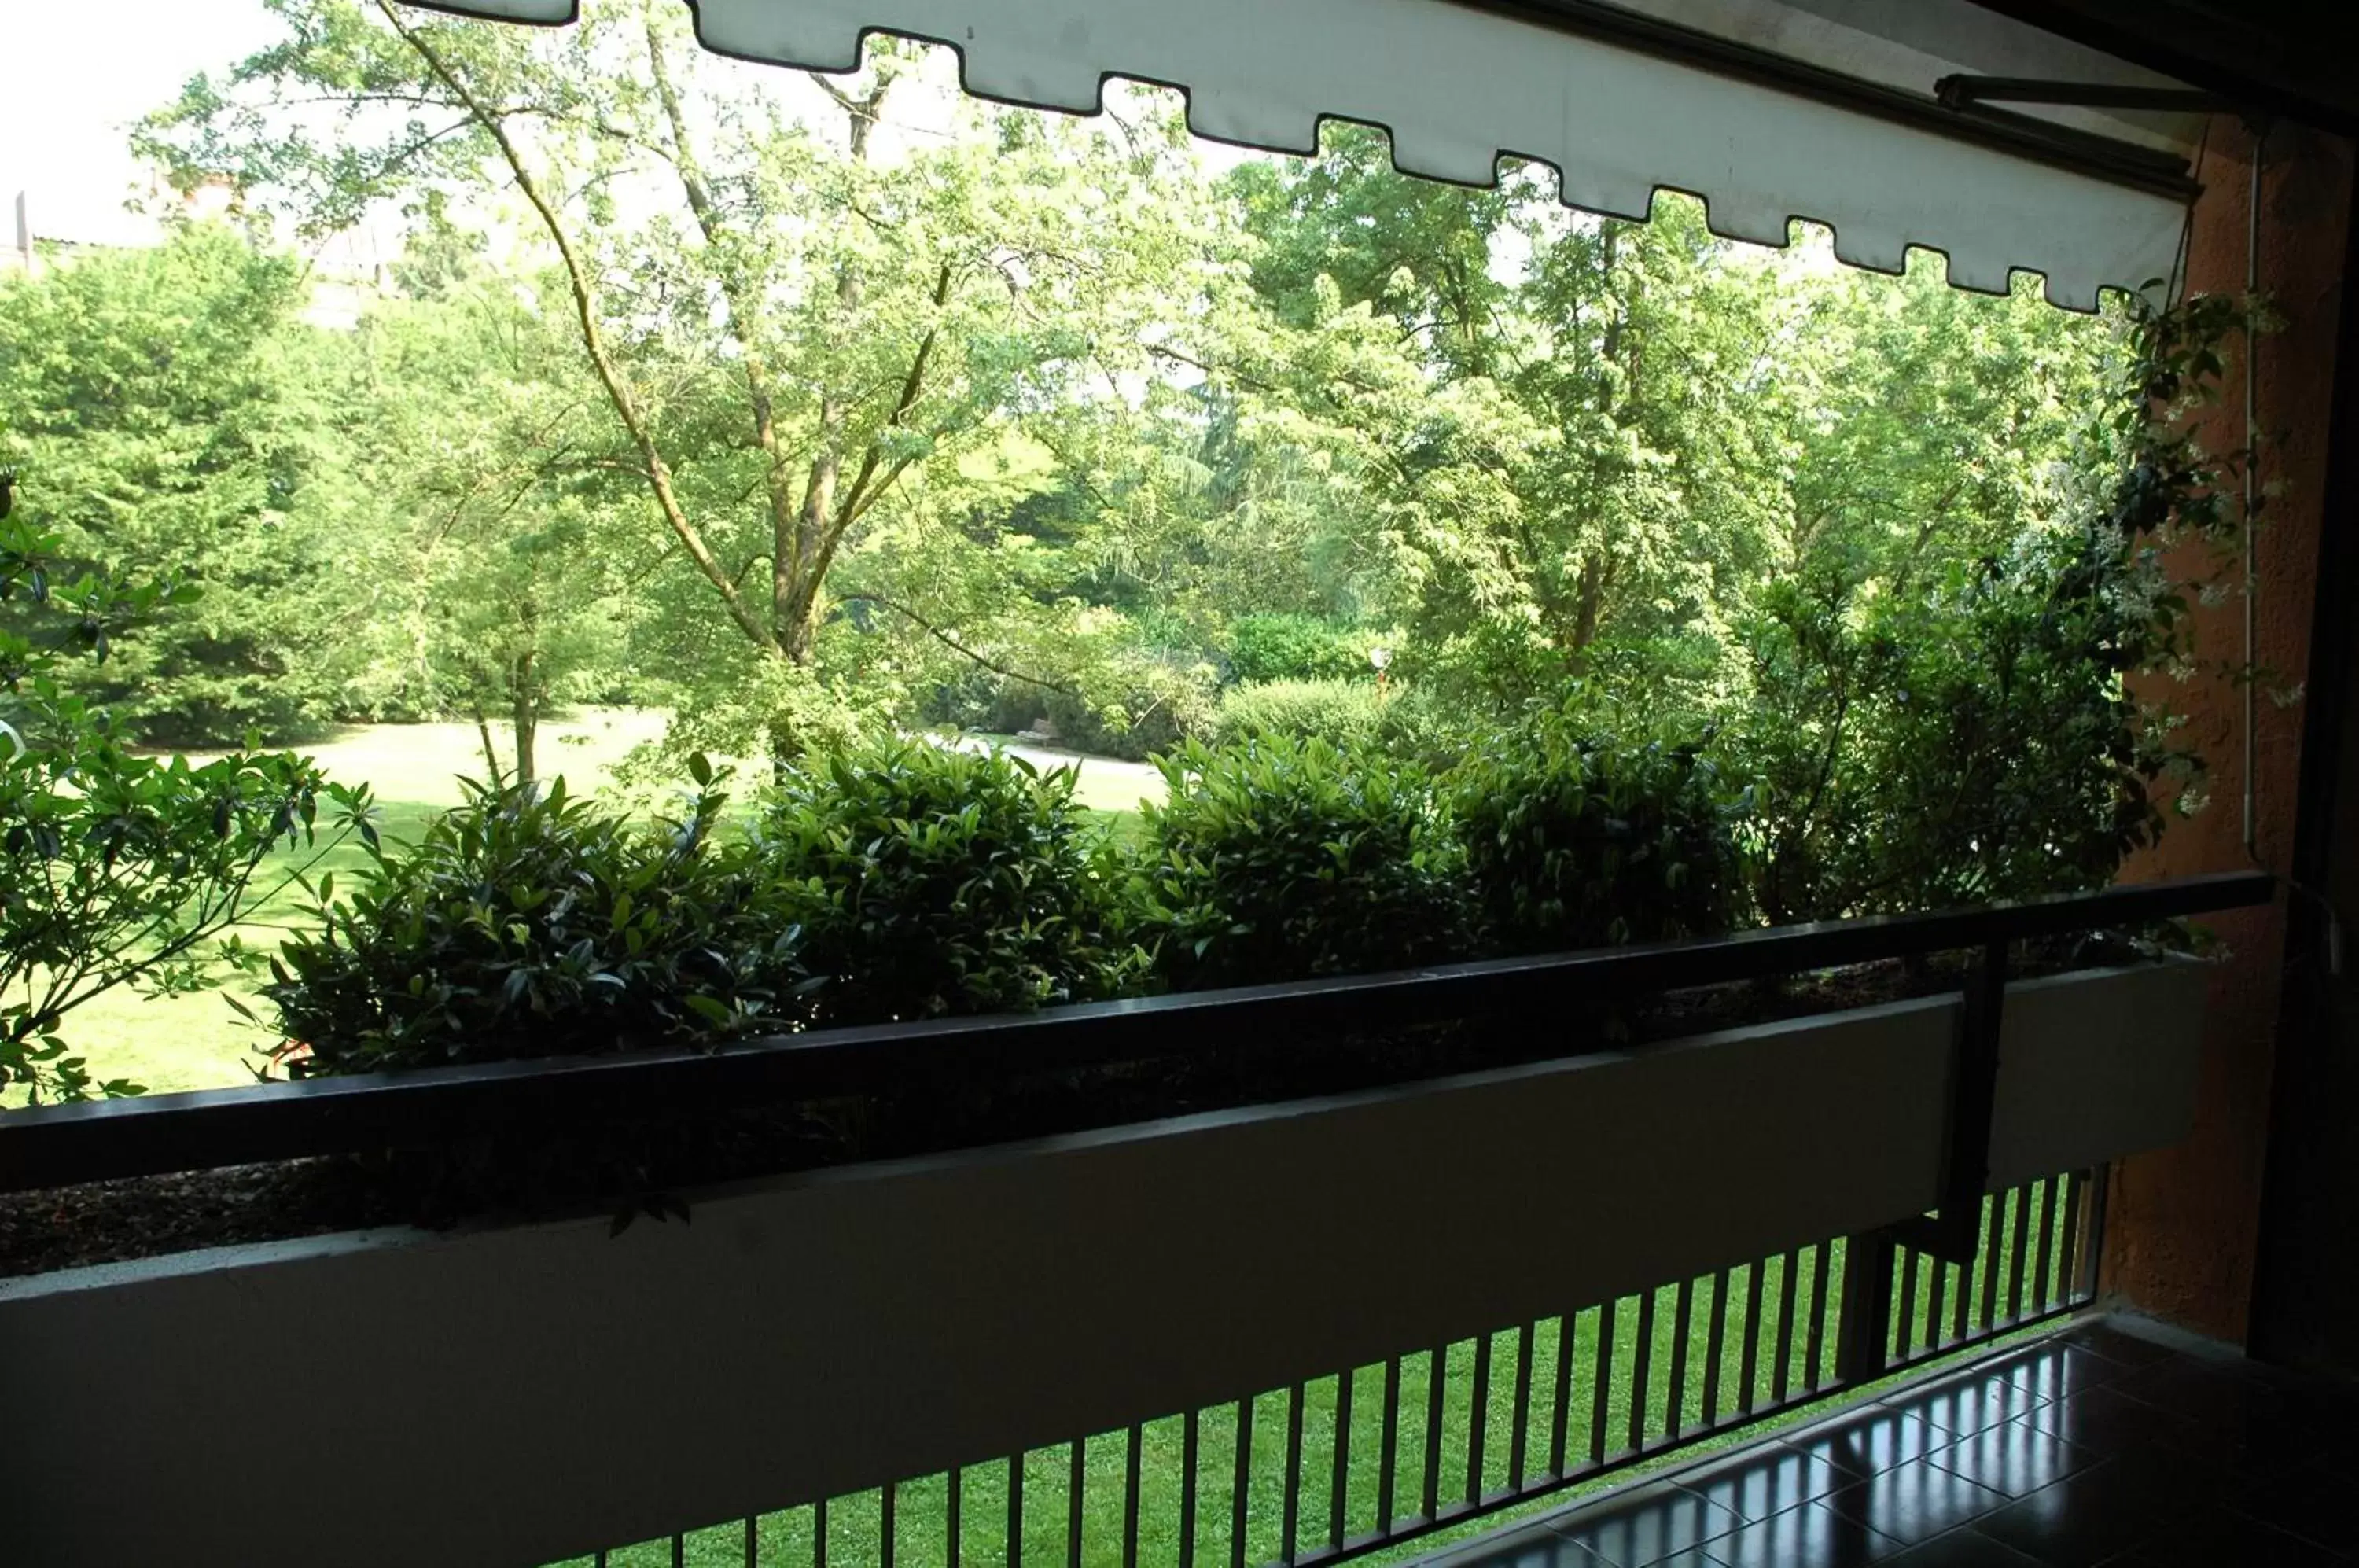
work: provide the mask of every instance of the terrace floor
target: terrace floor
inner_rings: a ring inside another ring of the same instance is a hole
[[[2207,1348],[2182,1348],[2129,1319],[2093,1319],[1935,1380],[1914,1384],[1814,1424],[1552,1514],[1432,1559],[1453,1568],[1828,1568],[1870,1563],[1920,1568],[2287,1568],[2359,1563],[2359,1391],[2308,1382]]]

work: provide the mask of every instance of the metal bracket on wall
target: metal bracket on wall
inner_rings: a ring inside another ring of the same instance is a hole
[[[1969,110],[1984,103],[2041,104],[2060,106],[2196,113],[2224,112],[2234,105],[2215,93],[2187,88],[2159,88],[2027,78],[1956,74],[1939,79],[1933,87],[1937,102],[1952,110]]]

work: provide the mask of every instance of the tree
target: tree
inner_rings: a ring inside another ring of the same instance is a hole
[[[386,553],[406,568],[376,589],[378,640],[406,649],[424,704],[473,717],[482,735],[489,772],[529,783],[540,774],[537,733],[554,705],[613,691],[621,683],[636,609],[626,583],[634,564],[652,561],[627,487],[611,469],[603,430],[588,419],[577,345],[498,275],[440,280],[414,298],[383,302],[359,326],[347,436],[369,488],[386,513]],[[507,722],[513,750],[504,758],[488,725],[493,713]]]
[[[379,0],[270,0],[291,36],[216,82],[199,78],[143,140],[185,181],[223,169],[316,228],[348,222],[375,201],[399,197],[444,216],[512,192],[562,276],[587,376],[613,421],[616,452],[740,651],[727,680],[744,681],[745,658],[813,673],[835,574],[867,525],[896,507],[919,478],[954,487],[960,454],[997,440],[996,419],[1103,389],[1114,397],[1151,319],[1179,309],[1190,214],[1185,202],[1157,199],[1152,179],[1172,161],[1173,132],[1114,135],[1035,114],[963,107],[955,135],[894,136],[890,103],[920,70],[909,50],[882,44],[852,79],[810,78],[833,125],[795,113],[770,82],[697,53],[676,7],[634,0],[592,5],[571,30],[537,32],[435,18]],[[342,146],[288,131],[321,102],[338,114]],[[946,624],[921,605],[898,606],[920,631]],[[791,724],[773,723],[770,744],[791,750]]]
[[[1418,637],[1420,668],[1506,701],[1591,670],[1601,637],[1633,642],[1680,628],[1713,627],[1736,584],[1753,576],[1779,517],[1775,465],[1761,462],[1759,401],[1770,322],[1767,269],[1734,262],[1689,203],[1667,202],[1652,223],[1637,225],[1565,213],[1532,177],[1510,172],[1496,191],[1465,191],[1402,180],[1375,132],[1332,131],[1321,158],[1290,171],[1241,170],[1235,181],[1263,249],[1254,277],[1282,319],[1334,332],[1355,312],[1394,330],[1354,334],[1357,370],[1328,380],[1329,419],[1375,438],[1353,464],[1385,517],[1401,619]],[[1407,367],[1382,365],[1386,347],[1401,350]]]
[[[77,653],[104,663],[143,620],[197,600],[195,585],[59,573],[58,535],[16,512],[15,470],[0,468],[0,603],[27,609],[24,632],[0,631],[0,1087],[13,1086],[34,1102],[140,1093],[125,1079],[99,1081],[64,1037],[73,1009],[121,987],[156,994],[198,990],[218,978],[213,942],[304,870],[269,867],[271,850],[317,847],[315,822],[324,798],[343,829],[375,839],[366,792],[330,785],[310,762],[292,755],[225,757],[202,766],[136,756],[110,714],[65,690],[58,678]]]
[[[312,502],[338,482],[339,453],[314,417],[322,344],[294,317],[303,294],[295,263],[260,249],[223,223],[178,225],[158,248],[94,254],[0,286],[0,419],[13,426],[24,464],[41,483],[46,524],[69,571],[204,583],[203,598],[170,606],[115,659],[58,672],[70,689],[102,702],[143,738],[219,743],[255,726],[280,733],[310,715],[338,683],[332,600],[350,566],[350,553]]]

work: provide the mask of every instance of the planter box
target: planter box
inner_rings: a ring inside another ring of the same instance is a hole
[[[747,1184],[698,1195],[690,1225],[642,1223],[612,1240],[604,1219],[442,1234],[384,1232],[237,1247],[0,1283],[0,1507],[15,1561],[45,1564],[521,1564],[844,1493],[1364,1364],[1924,1212],[1938,1200],[1958,1003],[1934,997],[1387,1090]],[[2061,976],[2009,988],[1992,1155],[1996,1186],[2175,1141],[2191,1123],[2204,975],[2181,964]]]

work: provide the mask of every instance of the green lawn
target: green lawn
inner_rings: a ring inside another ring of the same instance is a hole
[[[1520,1336],[1532,1334],[1531,1397],[1526,1412],[1526,1465],[1536,1474],[1548,1465],[1553,1427],[1558,1320],[1490,1335],[1480,1489],[1490,1493],[1509,1485]],[[1685,1328],[1682,1428],[1701,1421],[1715,1280],[1696,1280],[1688,1322],[1678,1322],[1676,1288],[1655,1291],[1645,1438],[1660,1441],[1675,1350]],[[1289,1396],[1281,1390],[1253,1400],[1248,1441],[1246,1563],[1258,1565],[1281,1560]],[[1186,1422],[1177,1414],[1141,1426],[1138,1562],[1162,1568],[1178,1565]],[[1230,1563],[1238,1408],[1234,1402],[1200,1412],[1193,1568]],[[1095,1568],[1122,1564],[1128,1435],[1117,1431],[1084,1443],[1080,1562]],[[1331,1514],[1341,1378],[1329,1377],[1303,1388],[1299,1551],[1323,1547]],[[1372,1530],[1377,1512],[1385,1369],[1370,1366],[1353,1373],[1344,1515],[1346,1539]],[[1072,1452],[1069,1444],[1025,1454],[1022,1563],[1066,1563]],[[1466,1339],[1446,1350],[1437,1494],[1444,1507],[1466,1496],[1478,1343]],[[1395,1437],[1396,1518],[1422,1510],[1432,1354],[1422,1352],[1401,1360],[1399,1417]],[[1008,1465],[1000,1459],[961,1475],[961,1562],[997,1565],[1006,1561]],[[905,1484],[896,1491],[895,1561],[931,1568],[948,1563],[948,1478],[939,1475]],[[883,1562],[880,1492],[835,1499],[826,1512],[827,1563],[873,1568]],[[1798,1391],[1809,1377],[1807,1321],[1821,1257],[1827,1260],[1828,1353],[1840,1322],[1843,1246],[1802,1251],[1797,1271],[1788,1378]],[[1605,1454],[1628,1450],[1640,1298],[1619,1301],[1605,1409]],[[1584,1462],[1596,1413],[1591,1376],[1605,1313],[1593,1307],[1576,1314],[1567,1445],[1574,1468]],[[813,1565],[817,1511],[806,1506],[756,1520],[761,1564]],[[1756,1399],[1766,1410],[1773,1399],[1786,1260],[1773,1258],[1761,1266],[1762,1330],[1756,1351]],[[1615,1475],[1435,1534],[1368,1560],[1379,1563],[1426,1552],[1624,1479]],[[1742,1380],[1742,1306],[1752,1279],[1742,1266],[1732,1270],[1719,1410],[1734,1411]],[[745,1561],[744,1522],[690,1533],[683,1552],[690,1568],[739,1568]],[[1658,1463],[1676,1464],[1817,1415],[1815,1407],[1708,1440]],[[669,1540],[611,1552],[611,1568],[665,1568],[672,1560]],[[2003,1292],[2021,1224],[2013,1205],[2002,1203],[1997,1269]],[[2051,1255],[2060,1255],[2065,1221],[2044,1199],[2031,1213],[2049,1221]],[[1919,1290],[1912,1343],[1925,1345],[1928,1304]],[[1966,1272],[1978,1299],[1982,1267]]]
[[[67,1018],[66,1036],[101,1078],[125,1077],[157,1093],[239,1085],[250,1081],[261,1051],[277,1042],[238,1016],[226,999],[234,994],[253,1004],[249,982],[233,976],[223,991],[151,1000],[120,990],[75,1009]],[[319,744],[296,747],[318,759],[332,779],[372,785],[380,804],[380,830],[388,839],[413,839],[425,821],[461,800],[460,779],[486,772],[476,730],[471,724],[350,725]],[[538,759],[544,775],[562,776],[576,791],[605,789],[631,747],[660,736],[663,715],[645,710],[589,707],[544,726]],[[1076,797],[1090,818],[1125,836],[1137,833],[1141,796],[1159,797],[1159,779],[1142,766],[1090,757],[1081,764]],[[291,885],[237,929],[246,943],[269,951],[309,912],[307,898]],[[366,859],[355,839],[321,855],[315,850],[273,855],[256,886],[272,886],[294,866],[335,872],[340,881]],[[495,728],[495,741],[506,748],[506,733]]]
[[[248,981],[233,976],[222,991],[152,1000],[117,990],[68,1014],[64,1033],[101,1078],[125,1077],[158,1093],[236,1085],[250,1082],[261,1049],[276,1043],[234,1012],[226,996],[251,998]],[[319,744],[293,747],[316,758],[333,780],[371,785],[379,802],[379,831],[389,839],[414,838],[424,821],[461,800],[460,778],[483,778],[486,768],[473,724],[347,725]],[[570,787],[596,790],[611,782],[614,768],[634,746],[660,735],[663,715],[641,710],[590,707],[544,726],[538,757],[543,773],[566,777]],[[256,887],[276,886],[288,869],[309,866],[342,877],[365,861],[365,851],[355,837],[321,855],[317,849],[276,853],[266,864]],[[303,917],[309,900],[290,885],[236,930],[248,944],[274,950],[290,924]]]
[[[226,997],[234,994],[253,1004],[248,980],[232,975],[222,990],[150,1000],[121,988],[75,1009],[67,1016],[66,1037],[103,1077],[125,1077],[155,1093],[227,1086],[250,1082],[260,1051],[276,1042],[234,1013]],[[343,877],[367,859],[364,847],[354,837],[322,853],[318,848],[273,853],[255,880],[258,887],[280,884],[288,871],[307,866]],[[274,951],[292,924],[304,917],[310,900],[290,882],[235,930],[248,945]],[[380,833],[390,840],[411,839],[445,803],[391,800],[380,803]]]

